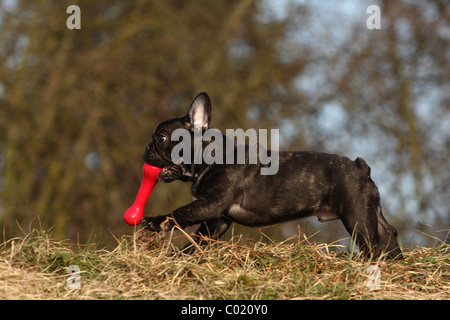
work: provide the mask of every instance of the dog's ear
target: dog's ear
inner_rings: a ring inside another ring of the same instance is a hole
[[[211,117],[211,104],[209,96],[205,92],[201,92],[195,97],[190,106],[186,115],[185,114],[185,119],[190,130],[194,130],[196,128],[206,130],[209,128]]]

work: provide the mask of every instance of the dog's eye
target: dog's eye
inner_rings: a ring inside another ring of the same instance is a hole
[[[164,135],[159,135],[158,137],[158,141],[162,143],[164,143],[167,139],[168,138]]]

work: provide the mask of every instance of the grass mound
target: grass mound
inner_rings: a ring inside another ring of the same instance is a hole
[[[113,250],[97,249],[89,246],[75,247],[66,242],[53,240],[48,232],[34,229],[23,237],[12,239],[0,244],[0,299],[450,299],[450,247],[444,244],[434,248],[418,247],[404,251],[404,261],[391,261],[387,260],[367,261],[348,253],[340,254],[333,252],[330,245],[313,245],[304,240],[293,243],[258,243],[239,245],[235,241],[217,242],[190,255],[177,253],[170,241],[160,244],[148,233],[138,231],[132,236],[124,236],[117,240],[117,245]],[[66,272],[72,264],[80,269],[80,289],[69,289],[68,281],[75,276]]]

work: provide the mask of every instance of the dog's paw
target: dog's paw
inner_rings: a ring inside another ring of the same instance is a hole
[[[175,165],[170,165],[172,166],[165,166],[161,171],[158,176],[158,181],[163,181],[161,182],[167,183],[171,182],[182,177],[182,170],[179,166]]]
[[[161,229],[160,224],[155,222],[153,217],[144,217],[141,221],[142,226],[148,230],[157,232],[161,231]]]
[[[167,216],[158,216],[156,217],[144,217],[141,221],[142,226],[148,230],[156,232],[167,231],[173,228],[174,224],[171,217]]]

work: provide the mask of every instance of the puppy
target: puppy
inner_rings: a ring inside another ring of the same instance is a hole
[[[214,141],[200,138],[209,130],[211,115],[211,103],[207,93],[200,93],[193,100],[186,115],[164,121],[157,126],[152,135],[152,142],[147,146],[143,157],[145,162],[163,168],[158,177],[159,181],[170,182],[176,179],[192,183],[191,190],[194,201],[166,215],[143,218],[142,223],[145,228],[152,231],[168,230],[174,227],[174,219],[181,228],[200,223],[195,235],[217,239],[224,234],[233,222],[248,226],[265,226],[304,217],[315,216],[322,222],[340,219],[350,235],[354,236],[359,249],[366,256],[378,257],[385,252],[389,258],[402,258],[402,254],[396,239],[397,231],[383,217],[378,189],[370,176],[370,168],[363,159],[359,158],[353,161],[348,158],[332,154],[304,151],[281,151],[267,150],[267,155],[277,155],[277,172],[273,174],[262,174],[262,169],[269,166],[260,159],[252,163],[247,163],[256,149],[249,146],[245,148],[246,163],[237,165],[238,144],[230,143],[226,136],[214,129]],[[213,142],[216,148],[211,154],[221,161],[199,161],[195,157],[210,148]],[[179,136],[180,131],[186,133],[190,139],[183,139],[184,147],[189,143],[190,149],[184,148],[181,156]],[[235,155],[230,158],[230,153]]]

